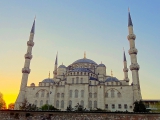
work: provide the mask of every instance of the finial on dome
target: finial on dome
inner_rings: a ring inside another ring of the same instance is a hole
[[[86,52],[84,52],[84,59],[86,59]]]
[[[63,61],[62,64],[63,66]]]
[[[49,73],[48,77],[50,80],[50,70]]]
[[[111,69],[111,75],[113,78],[113,71]]]
[[[101,63],[102,65],[102,60]]]
[[[130,13],[130,9],[128,7],[128,27],[131,26],[133,26],[131,17]]]

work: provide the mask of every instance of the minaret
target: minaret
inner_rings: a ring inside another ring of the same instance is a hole
[[[57,53],[55,63],[53,74],[54,77],[52,78],[57,78],[57,73],[58,63],[57,58],[58,60],[58,51]]]
[[[138,52],[135,46],[135,41],[136,37],[133,31],[133,26],[130,14],[130,12],[129,10],[128,17],[128,27],[129,35],[127,36],[129,41],[130,47],[129,51],[128,51],[130,56],[131,62],[130,69],[132,72],[133,89],[133,100],[136,101],[136,100],[138,101],[142,99],[141,94],[139,79],[139,75],[138,72],[140,67],[139,66],[137,62],[137,54]]]
[[[28,47],[27,52],[24,57],[25,57],[25,61],[24,66],[22,69],[22,78],[21,82],[20,91],[15,104],[15,108],[14,109],[18,110],[20,105],[24,102],[25,98],[25,94],[28,80],[28,76],[30,72],[30,62],[32,58],[32,48],[34,45],[33,38],[34,40],[35,28],[35,20],[34,20],[32,28],[30,33],[29,42],[28,40],[27,45]]]
[[[125,52],[124,50],[124,59],[123,60],[124,66],[123,70],[124,74],[124,80],[127,82],[129,82],[128,73],[127,62]]]

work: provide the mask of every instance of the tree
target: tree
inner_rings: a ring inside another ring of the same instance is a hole
[[[31,104],[27,101],[27,100],[26,98],[23,103],[21,103],[23,104],[19,106],[20,110],[36,110],[39,109],[35,106],[37,105]]]
[[[3,98],[3,94],[0,92],[0,110],[6,109],[6,104]]]
[[[14,110],[14,106],[15,104],[14,103],[10,103],[8,106],[8,109],[13,110]]]
[[[66,110],[69,111],[73,111],[73,107],[72,109],[71,105],[69,105]]]
[[[155,109],[150,110],[153,112],[160,112],[160,102],[158,102],[154,104]]]
[[[42,106],[41,109],[42,110],[53,110],[58,111],[60,110],[51,105],[46,104]]]
[[[84,107],[78,103],[77,104],[75,107],[75,111],[85,111],[87,109],[84,109]]]
[[[143,102],[141,100],[139,101],[135,101],[134,103],[134,107],[133,111],[136,112],[148,112],[146,109],[146,108]]]

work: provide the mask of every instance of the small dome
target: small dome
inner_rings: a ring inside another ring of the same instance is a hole
[[[49,78],[44,79],[42,82],[45,83],[54,83],[54,80]]]
[[[115,77],[110,77],[106,79],[105,82],[121,82]]]
[[[100,64],[96,67],[107,67],[105,65],[101,63],[102,64]]]
[[[84,63],[97,64],[97,63],[92,60],[85,58],[77,60],[76,61],[72,63],[74,64],[79,63]]]
[[[31,83],[30,86],[34,87],[36,85],[33,83]]]
[[[66,68],[66,66],[65,65],[61,65],[57,68]]]

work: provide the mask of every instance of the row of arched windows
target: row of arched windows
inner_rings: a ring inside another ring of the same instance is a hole
[[[79,79],[79,77],[76,77],[76,79],[74,78],[72,78],[72,84],[77,83],[78,84],[79,83],[83,83],[83,78]]]
[[[56,108],[60,108],[58,107],[63,108],[64,108],[64,101],[62,99],[61,103],[61,107],[58,99],[56,102]]]
[[[116,91],[112,90],[110,92],[110,97],[113,98],[115,97],[115,92]],[[107,98],[109,97],[109,93],[107,91],[105,94],[106,99]],[[119,98],[121,97],[121,93],[119,91],[117,94],[118,99]]]
[[[97,93],[92,93],[94,94],[90,93],[89,94],[89,98],[93,98],[91,97],[97,98]]]
[[[75,90],[75,96],[74,97],[77,98],[78,98],[79,94],[79,91],[77,90]],[[81,98],[85,97],[84,96],[84,90],[81,90]],[[72,92],[74,91],[70,90],[69,93],[69,97],[73,97],[72,95],[73,93]]]
[[[64,93],[61,93],[61,99],[62,98],[64,98]],[[59,98],[60,97],[60,93],[57,93],[57,98]]]
[[[93,106],[93,108],[97,108],[97,101],[94,101]],[[92,101],[89,101],[88,105],[90,109],[91,107],[92,109]]]
[[[44,90],[42,91],[38,93],[36,93],[36,97],[39,97],[39,95],[41,92],[41,97],[45,97],[45,91]],[[47,93],[46,95],[47,99],[49,97],[49,93]]]

